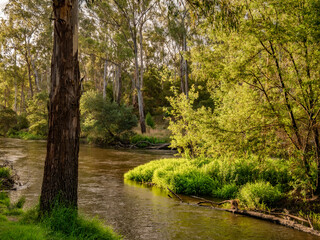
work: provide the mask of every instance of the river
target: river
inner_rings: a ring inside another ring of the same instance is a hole
[[[103,149],[88,145],[81,145],[79,161],[79,209],[84,215],[97,216],[111,226],[126,239],[135,240],[150,240],[154,239],[161,240],[187,240],[191,239],[212,240],[245,240],[249,239],[278,240],[292,239],[299,240],[320,239],[314,236],[264,221],[229,213],[180,203],[175,199],[169,198],[166,192],[155,188],[146,187],[130,182],[124,182],[123,174],[132,168],[155,159],[172,157],[172,151],[151,151]],[[13,201],[22,196],[26,197],[26,208],[30,207],[38,202],[40,192],[46,148],[46,141],[26,141],[15,139],[8,139],[0,138],[0,161],[7,160],[12,161],[20,176],[20,181],[27,184],[17,191],[12,191],[10,195]]]

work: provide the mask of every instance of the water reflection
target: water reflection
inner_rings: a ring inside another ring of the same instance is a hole
[[[166,192],[154,187],[150,188],[133,182],[123,180],[123,174],[130,169],[154,159],[173,156],[171,152],[155,151],[123,151],[108,149],[102,149],[91,146],[81,145],[80,150],[79,179],[79,205],[82,212],[91,216],[98,216],[110,224],[128,239],[132,240],[139,239],[146,240],[157,239],[161,240],[168,239],[206,239],[215,240],[238,239],[295,239],[299,240],[306,239],[319,239],[313,236],[267,222],[224,212],[179,203],[176,199],[169,198]],[[22,182],[27,182],[28,187],[19,191],[12,192],[11,196],[14,201],[22,195],[26,196],[28,206],[38,201],[41,185],[46,146],[45,142],[33,141],[25,141],[13,139],[0,139],[0,159],[6,159],[12,161],[19,172]],[[187,196],[186,200],[191,201]]]

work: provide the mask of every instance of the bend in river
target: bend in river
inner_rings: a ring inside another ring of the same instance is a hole
[[[79,206],[81,211],[90,216],[98,216],[103,219],[126,238],[132,240],[171,239],[175,240],[186,239],[216,240],[237,239],[286,239],[305,240],[318,239],[317,237],[281,226],[260,220],[219,211],[182,204],[168,197],[166,192],[156,188],[147,188],[131,182],[124,182],[123,174],[132,168],[155,159],[173,156],[171,151],[138,151],[103,149],[87,145],[81,145],[80,150],[79,179]],[[13,202],[21,196],[25,196],[29,207],[38,201],[41,187],[44,161],[46,152],[46,141],[26,141],[14,139],[2,139],[0,141],[0,161],[5,160],[12,161],[20,176],[20,181],[27,184],[17,191],[10,192]]]

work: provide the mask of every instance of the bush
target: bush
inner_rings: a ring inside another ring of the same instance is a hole
[[[119,105],[116,103],[109,100],[104,100],[101,94],[93,91],[90,91],[83,94],[80,103],[81,117],[82,133],[87,137],[89,141],[99,143],[110,143],[121,140],[126,141],[125,136],[131,136],[127,134],[131,129],[137,125],[137,118],[133,113],[133,109],[124,105]]]
[[[266,206],[271,207],[275,205],[277,201],[281,200],[282,194],[278,188],[272,186],[269,182],[260,181],[258,182],[252,183],[248,183],[241,188],[239,192],[238,197],[240,200],[241,204],[242,204],[250,208],[262,207],[266,205]]]
[[[9,129],[13,127],[17,124],[17,114],[11,109],[6,109],[6,108],[0,110],[0,135],[5,136],[6,136]]]
[[[26,116],[27,115],[21,114],[23,115],[18,115],[17,118],[17,122],[16,126],[15,126],[12,128],[18,131],[22,130],[23,129],[27,129],[29,126],[29,122]]]
[[[181,166],[180,169],[177,169],[170,174],[168,174],[166,179],[167,183],[172,190],[178,193],[189,195],[211,195],[212,190],[219,186],[219,183],[208,176],[201,173],[197,168],[190,166]],[[155,175],[157,177],[157,171]]]
[[[155,128],[155,124],[153,119],[150,113],[148,112],[146,116],[146,124],[149,126],[153,129]]]

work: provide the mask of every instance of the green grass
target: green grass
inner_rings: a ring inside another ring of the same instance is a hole
[[[0,167],[0,179],[3,178],[9,178],[11,176],[11,172],[10,168],[6,167]]]
[[[165,159],[154,161],[148,163],[137,167],[124,175],[125,179],[140,182],[151,182],[163,189],[169,188],[177,193],[189,195],[198,195],[211,196],[224,199],[241,198],[246,206],[254,206],[261,203],[272,206],[277,201],[284,191],[290,188],[289,182],[293,180],[288,174],[289,170],[286,162],[279,159],[265,159],[263,162],[252,156],[245,158],[232,159],[228,158],[202,159],[201,158],[192,160],[182,158],[178,159]],[[250,197],[244,197],[245,193],[249,193]]]
[[[35,240],[64,239],[63,237],[56,234],[53,234],[47,229],[37,225],[27,225],[16,222],[15,222],[4,221],[0,222],[0,239],[3,240]]]
[[[149,144],[147,143],[156,144],[166,143],[170,142],[170,139],[167,137],[163,138],[151,136],[136,134],[131,139],[131,143],[133,144],[137,144],[136,146],[141,148],[149,146]]]
[[[61,206],[55,207],[50,215],[46,215],[40,218],[38,208],[34,208],[24,213],[21,209],[25,200],[23,198],[16,203],[11,203],[7,194],[2,192],[0,195],[0,239],[3,240],[59,240],[111,240],[122,239],[122,237],[113,232],[113,230],[103,224],[100,220],[88,218],[81,215],[74,209]],[[15,221],[9,221],[9,219],[13,219]]]
[[[270,184],[269,182],[260,181],[258,182],[245,184],[240,190],[238,196],[242,205],[243,205],[250,208],[264,208],[264,206],[272,207],[273,206],[281,199],[283,194],[282,194],[280,190]]]
[[[8,134],[9,137],[12,138],[17,138],[27,140],[41,140],[46,139],[46,136],[42,136],[33,134],[28,132],[22,131],[9,131]]]

